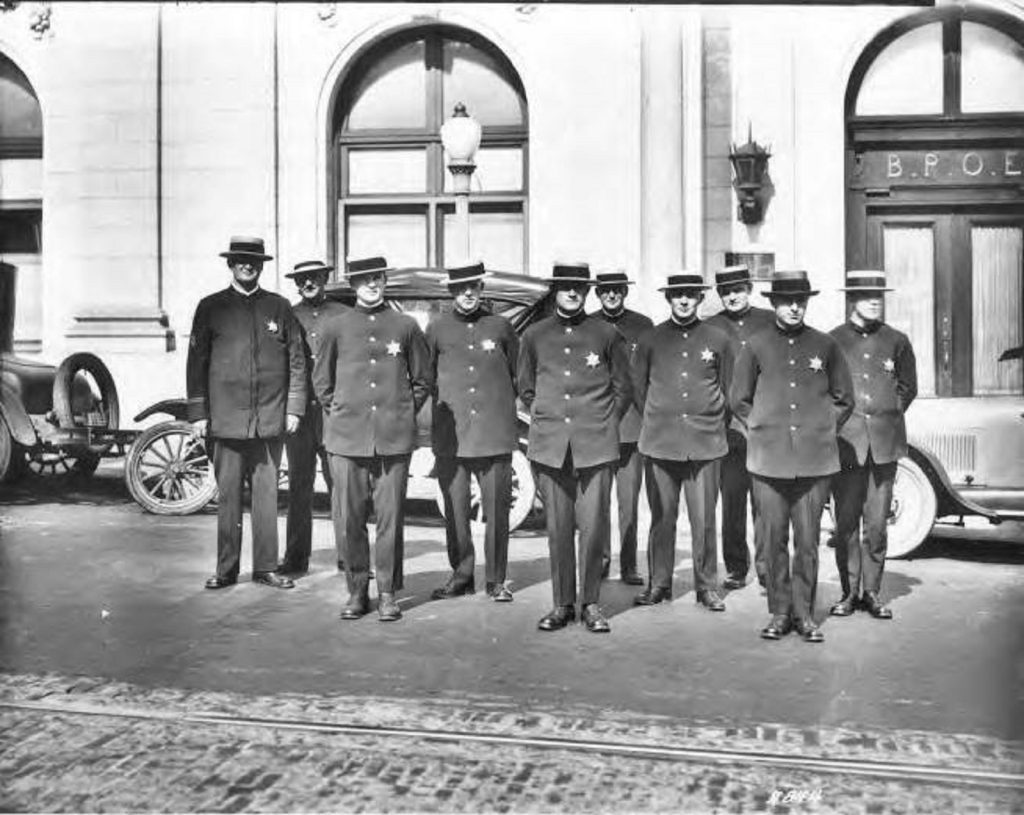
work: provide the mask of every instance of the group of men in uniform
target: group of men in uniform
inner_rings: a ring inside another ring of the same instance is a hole
[[[202,300],[196,310],[188,357],[189,412],[197,433],[209,437],[219,491],[217,572],[205,585],[216,590],[238,581],[242,483],[252,481],[253,581],[285,589],[310,566],[312,489],[318,455],[329,487],[339,566],[345,573],[349,596],[339,616],[355,620],[370,612],[371,561],[367,523],[371,505],[377,515],[374,555],[380,621],[402,617],[396,594],[403,586],[403,508],[418,411],[429,401],[432,408],[432,445],[445,508],[449,579],[431,595],[440,600],[475,592],[475,552],[469,519],[471,479],[479,480],[485,522],[485,592],[497,603],[513,601],[507,573],[513,451],[517,448],[517,398],[530,414],[527,452],[545,508],[554,607],[537,623],[543,632],[561,629],[578,618],[593,633],[611,630],[598,599],[611,562],[610,501],[613,481],[619,505],[619,579],[630,585],[645,584],[637,565],[637,513],[642,483],[651,509],[646,585],[634,602],[645,607],[672,600],[680,491],[690,522],[695,600],[710,611],[725,611],[717,574],[716,505],[722,493],[723,589],[742,588],[749,570],[746,511],[749,493],[754,529],[754,573],[767,592],[771,617],[760,636],[776,640],[795,629],[808,643],[824,640],[814,615],[821,515],[831,490],[836,496],[836,557],[844,594],[830,614],[844,617],[862,608],[881,620],[893,616],[879,597],[896,460],[907,451],[903,415],[916,393],[916,363],[908,338],[883,322],[883,272],[848,272],[849,320],[826,335],[803,321],[812,290],[806,271],[775,272],[767,295],[771,310],[751,307],[752,279],[746,266],[730,266],[716,273],[715,288],[725,308],[706,321],[697,314],[709,286],[698,273],[671,274],[661,288],[671,313],[660,325],[624,307],[630,281],[621,271],[592,277],[587,263],[555,263],[550,279],[553,309],[521,334],[485,307],[486,272],[481,262],[446,269],[452,309],[433,318],[426,328],[385,304],[388,265],[383,257],[349,260],[344,273],[356,296],[352,308],[325,298],[330,267],[318,261],[299,262],[291,273],[302,299],[294,306],[257,286],[266,256],[260,239],[235,237],[225,254],[233,279],[229,287]],[[287,441],[290,485],[285,557],[276,564],[276,487],[283,439]],[[593,285],[602,309],[589,315],[583,306]]]

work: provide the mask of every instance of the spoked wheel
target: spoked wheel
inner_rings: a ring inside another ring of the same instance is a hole
[[[146,510],[155,514],[170,515],[183,515],[197,512],[215,498],[217,490],[212,463],[203,440],[193,436],[191,424],[181,421],[170,421],[153,426],[141,433],[132,446],[125,464],[125,478],[128,488],[136,502]]]
[[[509,514],[509,531],[514,531],[525,521],[534,507],[536,489],[532,471],[527,458],[522,452],[517,450],[512,453],[512,493]],[[483,512],[481,491],[476,478],[470,478],[470,519],[472,524],[483,524],[486,520]],[[436,496],[436,503],[440,512],[444,515],[444,501],[439,484]]]
[[[37,475],[48,476],[69,474],[73,475],[88,476],[93,474],[99,465],[101,458],[99,454],[87,449],[77,450],[58,449],[53,451],[34,451],[29,454],[24,466],[27,471]]]

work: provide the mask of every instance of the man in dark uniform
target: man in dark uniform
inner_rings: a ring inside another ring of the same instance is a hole
[[[761,332],[742,350],[737,360],[731,393],[732,410],[747,430],[748,469],[752,476],[754,498],[762,517],[768,569],[768,602],[772,618],[760,635],[766,639],[780,639],[794,626],[806,642],[822,642],[825,638],[813,619],[817,576],[821,513],[827,500],[831,476],[839,470],[837,434],[851,414],[854,402],[850,371],[841,348],[831,336],[804,325],[808,297],[815,295],[805,271],[776,271],[769,296],[776,314],[776,327]],[[789,525],[793,527],[794,557],[790,574]]]
[[[697,319],[697,309],[708,287],[699,274],[683,273],[668,276],[667,285],[661,288],[671,308],[670,318],[642,337],[632,363],[636,400],[643,413],[638,447],[644,458],[648,500],[652,511],[648,551],[650,578],[647,588],[635,598],[636,605],[652,605],[671,599],[680,490],[684,490],[692,540],[692,560],[697,601],[712,611],[725,611],[725,605],[717,592],[717,557],[715,511],[719,486],[719,461],[727,452],[726,432],[727,392],[733,365],[731,340],[725,332]]]
[[[884,271],[849,271],[845,289],[853,307],[848,321],[830,332],[845,353],[853,378],[856,402],[851,419],[843,426],[839,441],[841,471],[833,480],[836,511],[836,560],[842,587],[842,599],[830,608],[833,616],[849,616],[859,605],[878,619],[891,619],[892,611],[879,598],[887,547],[887,526],[898,459],[908,453],[904,413],[917,394],[916,359],[908,336],[883,323],[883,293],[887,291]]]
[[[371,498],[376,514],[375,561],[379,619],[384,622],[400,619],[402,613],[393,594],[403,587],[403,521],[409,464],[416,441],[416,414],[431,392],[429,356],[422,331],[414,319],[387,306],[384,301],[387,264],[382,256],[349,261],[345,273],[356,294],[356,307],[325,322],[313,376],[314,390],[324,408],[324,445],[329,455],[333,483],[332,504],[338,558],[344,561],[349,597],[341,612],[341,619],[357,619],[369,612],[370,555],[367,523]]]
[[[728,453],[721,461],[722,553],[727,575],[722,584],[725,589],[738,589],[745,585],[750,561],[747,539],[747,509],[748,493],[752,496],[750,476],[746,468],[747,448],[740,421],[731,415],[727,431]],[[775,314],[770,310],[751,306],[752,279],[748,266],[736,265],[723,268],[716,275],[716,290],[724,306],[722,311],[708,319],[707,323],[724,330],[731,336],[734,360],[757,332],[775,325]],[[759,517],[757,506],[751,500],[751,511],[754,529],[754,559],[755,573],[761,586],[765,586],[766,567],[762,534],[758,523]]]
[[[299,575],[307,573],[312,543],[312,507],[317,457],[321,462],[321,467],[329,492],[332,485],[327,454],[322,445],[322,408],[312,389],[312,368],[319,352],[324,322],[332,316],[347,311],[346,307],[325,297],[325,286],[333,267],[316,260],[299,262],[286,276],[294,280],[301,299],[293,308],[293,313],[301,326],[307,367],[307,408],[297,432],[286,438],[289,493],[285,556],[278,565],[278,572],[287,575]]]
[[[294,582],[275,573],[278,552],[277,511],[278,471],[285,433],[295,434],[306,408],[306,368],[300,328],[285,298],[261,289],[258,282],[266,259],[262,238],[232,237],[229,250],[223,253],[233,277],[230,287],[201,299],[194,314],[187,360],[187,412],[196,435],[209,438],[213,446],[213,464],[219,492],[217,573],[206,581],[207,589],[219,589],[237,583],[241,545],[243,480],[250,479],[253,546],[253,581],[277,588],[292,588]]]
[[[630,585],[644,585],[637,571],[637,518],[642,476],[642,464],[637,445],[640,431],[640,414],[635,405],[631,404],[619,427],[619,455],[614,475],[617,495],[620,542],[620,581]],[[625,308],[624,304],[631,282],[622,270],[596,275],[596,293],[602,309],[594,315],[617,328],[626,340],[631,360],[640,337],[653,327],[653,322],[646,316]],[[607,578],[610,565],[611,556],[609,535],[608,542],[609,548],[604,552],[602,576]]]
[[[453,296],[454,310],[431,321],[426,332],[435,390],[432,412],[432,443],[445,510],[447,550],[452,573],[446,584],[432,593],[437,600],[475,592],[475,554],[470,525],[470,481],[475,475],[480,485],[485,523],[486,593],[497,602],[512,602],[513,596],[506,584],[512,480],[511,456],[518,443],[515,381],[519,339],[508,319],[494,315],[482,306],[485,272],[482,262],[449,268],[447,286]]]
[[[577,595],[575,528],[579,527],[581,619],[591,632],[607,632],[611,628],[598,606],[605,541],[609,535],[610,487],[619,445],[618,425],[632,400],[626,344],[621,334],[604,322],[583,312],[587,289],[592,283],[588,264],[555,263],[550,281],[555,297],[555,313],[530,327],[522,336],[518,370],[519,394],[532,415],[527,449],[545,505],[554,607],[537,625],[543,631],[559,630],[575,619]]]

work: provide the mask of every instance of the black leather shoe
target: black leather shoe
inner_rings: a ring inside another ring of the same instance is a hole
[[[798,620],[794,626],[804,641],[811,643],[820,643],[824,642],[824,635],[816,624],[811,620]]]
[[[602,564],[601,579],[603,580],[608,578],[610,573],[610,559],[606,558],[602,558]]]
[[[761,630],[760,635],[762,638],[770,640],[779,640],[791,631],[791,622],[789,617],[785,615],[774,615],[766,626]]]
[[[366,615],[369,611],[369,600],[366,594],[360,596],[350,595],[345,605],[342,609],[339,616],[344,620],[356,620]]]
[[[581,620],[588,630],[594,633],[606,633],[610,632],[610,626],[597,604],[588,604],[582,607],[581,616]]]
[[[294,583],[291,579],[284,577],[273,571],[268,572],[254,572],[252,578],[253,582],[280,589],[290,589],[294,587]]]
[[[378,606],[378,617],[381,622],[395,621],[401,618],[402,614],[401,610],[392,593],[382,592],[379,597]]]
[[[337,571],[340,573],[344,572],[346,567],[344,561],[342,560],[338,560],[337,563]]]
[[[743,577],[739,577],[732,575],[728,575],[722,582],[722,588],[726,590],[736,590],[741,589],[745,586],[746,582]]]
[[[308,562],[304,563],[297,563],[286,560],[282,560],[277,566],[276,571],[279,575],[292,576],[300,576],[308,573]]]
[[[436,600],[452,598],[475,593],[475,580],[472,576],[468,580],[458,581],[454,576],[450,577],[445,585],[432,591],[431,597]]]
[[[620,569],[620,581],[628,585],[640,586],[644,584],[644,580],[635,569]]]
[[[513,602],[513,594],[505,582],[501,583],[487,583],[486,588],[486,594],[496,602],[503,603]]]
[[[851,595],[844,595],[839,601],[832,605],[829,612],[831,616],[843,617],[852,615],[854,611],[858,608],[859,603],[858,598]]]
[[[208,589],[213,590],[225,588],[237,584],[237,577],[224,578],[215,575],[209,578],[205,583],[205,588]]]
[[[544,631],[553,631],[566,627],[569,623],[574,622],[576,617],[574,606],[557,606],[545,615],[538,623],[538,629]]]
[[[725,604],[715,590],[699,590],[697,593],[697,603],[714,612],[724,612],[726,608]]]
[[[873,592],[865,592],[862,599],[862,607],[870,614],[877,619],[892,619],[893,615],[891,610],[881,602],[877,595]]]
[[[664,602],[672,601],[672,592],[670,588],[662,587],[654,587],[646,589],[634,598],[634,605],[645,606],[655,605]]]

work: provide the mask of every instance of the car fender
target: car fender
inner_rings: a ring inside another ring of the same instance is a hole
[[[37,442],[36,433],[31,421],[21,402],[20,395],[12,386],[5,382],[0,381],[0,412],[15,442],[26,447],[33,447]]]
[[[937,518],[949,515],[975,515],[984,517],[995,524],[1000,520],[997,513],[974,502],[963,496],[956,490],[944,468],[936,456],[928,450],[910,445],[908,449],[908,456],[923,469],[935,491],[937,500]]]
[[[180,398],[161,400],[147,407],[133,418],[133,422],[139,422],[153,415],[160,414],[167,414],[179,421],[187,421],[187,400]]]

